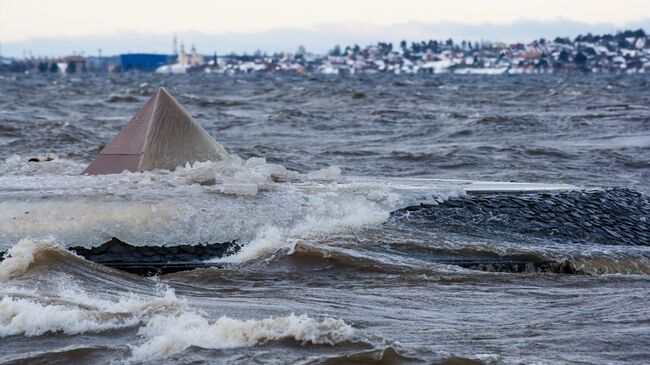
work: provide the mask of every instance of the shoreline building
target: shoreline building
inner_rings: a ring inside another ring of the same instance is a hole
[[[186,54],[184,45],[182,42],[176,59],[177,63],[170,63],[160,66],[155,69],[155,73],[168,74],[183,74],[195,70],[202,70],[205,66],[205,61],[203,56],[197,53],[196,47],[192,45],[189,56]]]
[[[173,61],[174,57],[169,55],[161,54],[137,53],[132,53],[128,54],[124,54],[120,55],[120,71],[125,72],[134,71],[151,72],[156,71],[156,69]]]

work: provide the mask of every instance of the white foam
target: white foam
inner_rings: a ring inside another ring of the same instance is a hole
[[[359,332],[341,319],[328,318],[317,320],[306,315],[291,315],[272,318],[242,320],[223,316],[214,320],[205,314],[189,307],[186,300],[177,297],[172,289],[161,283],[157,287],[157,291],[154,295],[129,293],[116,297],[98,288],[93,289],[93,294],[84,291],[81,285],[76,285],[73,277],[64,282],[48,280],[51,291],[44,293],[4,286],[0,287],[0,338],[11,336],[38,336],[50,333],[61,333],[69,335],[95,333],[139,327],[140,340],[131,346],[132,356],[129,361],[135,363],[160,360],[194,346],[211,349],[219,349],[252,346],[267,341],[290,339],[303,343],[334,345],[342,342],[360,340]],[[24,252],[25,262],[30,262],[30,255],[48,245],[41,243],[20,243],[12,253]]]
[[[25,299],[17,299],[6,297],[0,300],[0,337],[17,335],[36,336],[49,332],[54,333],[61,332],[67,334],[76,334],[90,332],[98,332],[113,329],[128,328],[136,325],[141,321],[136,316],[128,315],[117,315],[110,317],[101,311],[84,309],[54,304],[43,304]]]
[[[185,312],[177,316],[170,316],[158,315],[150,319],[144,327],[140,329],[139,334],[148,339],[144,344],[133,347],[131,361],[135,362],[150,361],[164,358],[183,351],[191,346],[195,346],[208,349],[220,349],[249,346],[257,344],[263,341],[270,341],[284,339],[293,339],[302,343],[323,344],[334,344],[355,340],[357,333],[355,329],[342,320],[329,318],[318,321],[306,315],[297,316],[292,314],[288,316],[258,320],[240,320],[227,317],[222,317],[213,322],[194,312]]]
[[[132,295],[126,296],[115,302],[104,299],[92,297],[81,291],[69,290],[56,298],[55,303],[43,303],[34,299],[18,298],[6,296],[0,300],[0,337],[19,335],[30,336],[37,336],[47,333],[60,333],[71,334],[92,333],[133,327],[145,322],[155,313],[162,311],[176,311],[186,307],[185,302],[175,297],[173,291],[168,291],[161,297],[149,298]]]
[[[54,237],[63,246],[100,244],[114,236],[133,244],[168,244],[237,241],[248,246],[239,254],[241,259],[267,253],[279,247],[291,247],[293,240],[381,223],[388,217],[389,212],[407,205],[441,197],[439,184],[432,185],[424,181],[403,181],[343,178],[338,167],[332,167],[305,175],[290,171],[280,165],[267,163],[263,158],[242,159],[233,155],[228,159],[217,162],[200,162],[180,167],[173,171],[159,170],[142,173],[126,173],[110,175],[78,176],[84,165],[60,159],[41,163],[27,163],[24,158],[13,156],[0,165],[0,172],[8,172],[0,180],[0,249],[7,248],[24,237]],[[268,235],[268,229],[275,229],[279,234]],[[44,167],[57,163],[57,169]]]
[[[50,333],[62,333],[70,335],[119,330],[141,326],[139,332],[142,341],[132,346],[131,362],[155,361],[183,351],[192,346],[215,349],[251,346],[267,341],[292,339],[301,343],[322,344],[334,344],[347,341],[356,341],[359,332],[341,319],[328,318],[317,320],[306,315],[293,315],[262,319],[241,320],[223,316],[214,320],[202,313],[191,309],[183,298],[178,298],[172,289],[159,282],[155,295],[126,293],[116,298],[100,288],[95,288],[92,294],[86,292],[71,277],[47,278],[49,290],[36,292],[4,285],[0,289],[0,338],[10,336],[38,336]],[[10,257],[0,263],[0,270],[3,280],[10,280],[26,272],[38,253],[44,250],[51,250],[57,245],[52,241],[24,239],[9,250]],[[279,233],[271,229],[265,234],[267,238]]]
[[[34,260],[34,256],[39,252],[50,247],[55,243],[51,240],[43,241],[26,238],[20,241],[6,252],[4,260],[0,261],[0,283],[8,280],[14,277],[19,276],[25,273]]]
[[[288,248],[294,244],[287,239],[279,228],[271,226],[263,228],[252,241],[244,245],[236,255],[229,256],[222,258],[217,258],[208,261],[214,262],[233,263],[242,263],[268,254],[284,248]]]
[[[117,301],[105,298],[92,296],[85,292],[76,288],[72,289],[68,286],[72,283],[68,282],[62,284],[57,291],[57,298],[81,306],[88,308],[94,308],[105,313],[127,313],[136,315],[140,317],[155,313],[162,310],[169,310],[178,311],[187,309],[187,303],[184,298],[178,298],[175,293],[174,289],[162,284],[158,286],[154,296],[146,296],[133,293],[128,293],[119,297]]]
[[[306,215],[297,220],[292,224],[284,227],[272,226],[267,226],[260,230],[254,239],[243,246],[237,254],[212,260],[212,262],[241,263],[267,255],[281,249],[287,249],[292,250],[298,240],[322,236],[330,233],[348,231],[383,222],[389,217],[390,210],[364,199],[329,200],[327,196],[318,198],[313,204],[313,209]]]
[[[47,333],[81,334],[133,327],[145,322],[152,316],[161,312],[175,313],[187,310],[187,304],[184,299],[176,297],[174,290],[164,285],[157,286],[154,295],[127,293],[115,298],[99,289],[91,295],[86,292],[70,277],[53,276],[47,278],[50,291],[38,292],[11,287],[8,283],[0,287],[0,337],[20,335],[29,336],[38,336]]]

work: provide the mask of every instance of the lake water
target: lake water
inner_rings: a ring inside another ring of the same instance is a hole
[[[650,75],[393,76],[377,75],[342,77],[274,75],[105,75],[56,76],[0,75],[0,249],[12,255],[0,263],[0,363],[200,363],[395,364],[644,363],[650,359],[650,140]],[[204,162],[168,171],[80,177],[87,164],[160,86],[164,87],[236,158],[228,163]],[[70,253],[64,247],[99,245],[113,236],[134,245],[172,245],[237,241],[243,249],[233,256],[212,259],[217,267],[144,278],[95,264]],[[470,180],[561,184],[569,191],[546,193],[472,193]],[[52,154],[52,162],[27,162],[31,157]]]

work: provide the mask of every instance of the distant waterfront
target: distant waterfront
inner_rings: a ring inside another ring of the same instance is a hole
[[[294,53],[217,54],[205,55],[199,54],[193,45],[190,53],[186,54],[183,45],[171,55],[139,53],[125,54],[107,57],[99,56],[72,55],[60,58],[34,57],[28,56],[21,58],[0,58],[0,72],[26,73],[137,72],[186,73],[198,72],[231,74],[265,72],[283,72],[303,74],[347,74],[370,73],[413,74],[445,73],[466,74],[504,74],[577,72],[638,73],[650,72],[650,36],[640,29],[611,34],[595,35],[579,35],[573,39],[558,37],[554,39],[539,39],[529,43],[480,42],[445,40],[432,40],[417,42],[402,41],[398,44],[382,42],[364,47],[357,45],[343,47],[335,46],[326,54],[314,54],[301,47]]]

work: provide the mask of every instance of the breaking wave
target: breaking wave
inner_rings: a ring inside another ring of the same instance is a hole
[[[0,338],[11,336],[39,336],[49,333],[61,333],[69,335],[121,330],[137,327],[141,342],[131,345],[132,356],[128,360],[135,362],[158,360],[182,352],[191,346],[209,349],[221,349],[253,346],[261,342],[291,339],[303,344],[331,345],[351,341],[360,341],[358,331],[340,319],[326,318],[320,321],[306,315],[293,315],[257,320],[241,320],[223,316],[214,320],[188,307],[169,290],[166,295],[153,301],[142,298],[124,298],[114,303],[89,297],[84,293],[74,293],[85,299],[80,303],[67,301],[63,304],[46,304],[33,299],[16,298],[6,295],[0,302]]]
[[[14,277],[24,274],[39,255],[45,251],[56,252],[60,252],[66,255],[72,255],[72,253],[56,247],[53,241],[42,241],[30,239],[22,239],[15,245],[10,248],[4,255],[4,260],[0,261],[0,282],[6,281]]]
[[[124,280],[152,280],[133,277],[125,277],[119,272],[90,263],[50,242],[25,239],[10,249],[4,261],[0,262],[0,271],[3,283],[0,302],[0,338],[15,336],[40,336],[59,333],[69,335],[138,329],[139,342],[131,345],[131,355],[127,360],[131,362],[151,361],[165,358],[193,346],[209,349],[220,349],[251,346],[264,342],[290,339],[302,344],[331,345],[349,341],[361,341],[359,332],[341,319],[325,318],[318,320],[305,314],[244,320],[223,316],[216,319],[191,307],[167,285],[159,283],[151,293],[133,291],[129,292],[110,290],[109,284],[125,289],[129,287]],[[45,281],[53,280],[51,292],[35,292],[30,285],[22,286],[20,278],[28,273]],[[60,275],[65,269],[57,273],[50,269],[32,272],[30,267],[44,264],[68,266],[76,275]],[[92,294],[84,289],[83,282],[93,287]]]
[[[356,330],[342,320],[329,318],[318,321],[306,315],[297,316],[292,314],[288,316],[256,320],[239,320],[226,317],[221,317],[215,321],[211,321],[194,312],[186,312],[176,316],[156,316],[152,318],[140,329],[139,334],[147,339],[145,343],[133,347],[133,356],[131,360],[136,362],[153,360],[167,357],[173,354],[181,352],[191,346],[209,349],[222,349],[238,347],[249,347],[265,341],[273,341],[285,339],[291,339],[304,344],[321,344],[332,345],[355,340],[358,335]]]
[[[140,323],[140,319],[131,313],[127,312],[103,311],[99,309],[83,309],[75,306],[71,307],[55,304],[44,304],[26,299],[18,299],[5,296],[0,302],[0,337],[20,335],[31,336],[38,336],[47,333],[63,333],[68,335],[84,333],[99,332],[132,327]]]
[[[388,274],[429,275],[452,274],[467,270],[490,272],[547,273],[589,275],[622,274],[627,275],[650,275],[650,250],[643,248],[632,251],[617,249],[601,250],[585,247],[572,250],[547,249],[525,245],[519,248],[512,248],[504,252],[489,246],[480,245],[448,247],[431,247],[423,246],[406,248],[400,245],[392,244],[389,249],[383,248],[366,249],[362,247],[345,248],[299,243],[292,249],[266,263],[271,267],[289,267],[304,273],[328,271],[336,274],[352,273],[359,275],[371,273]]]

